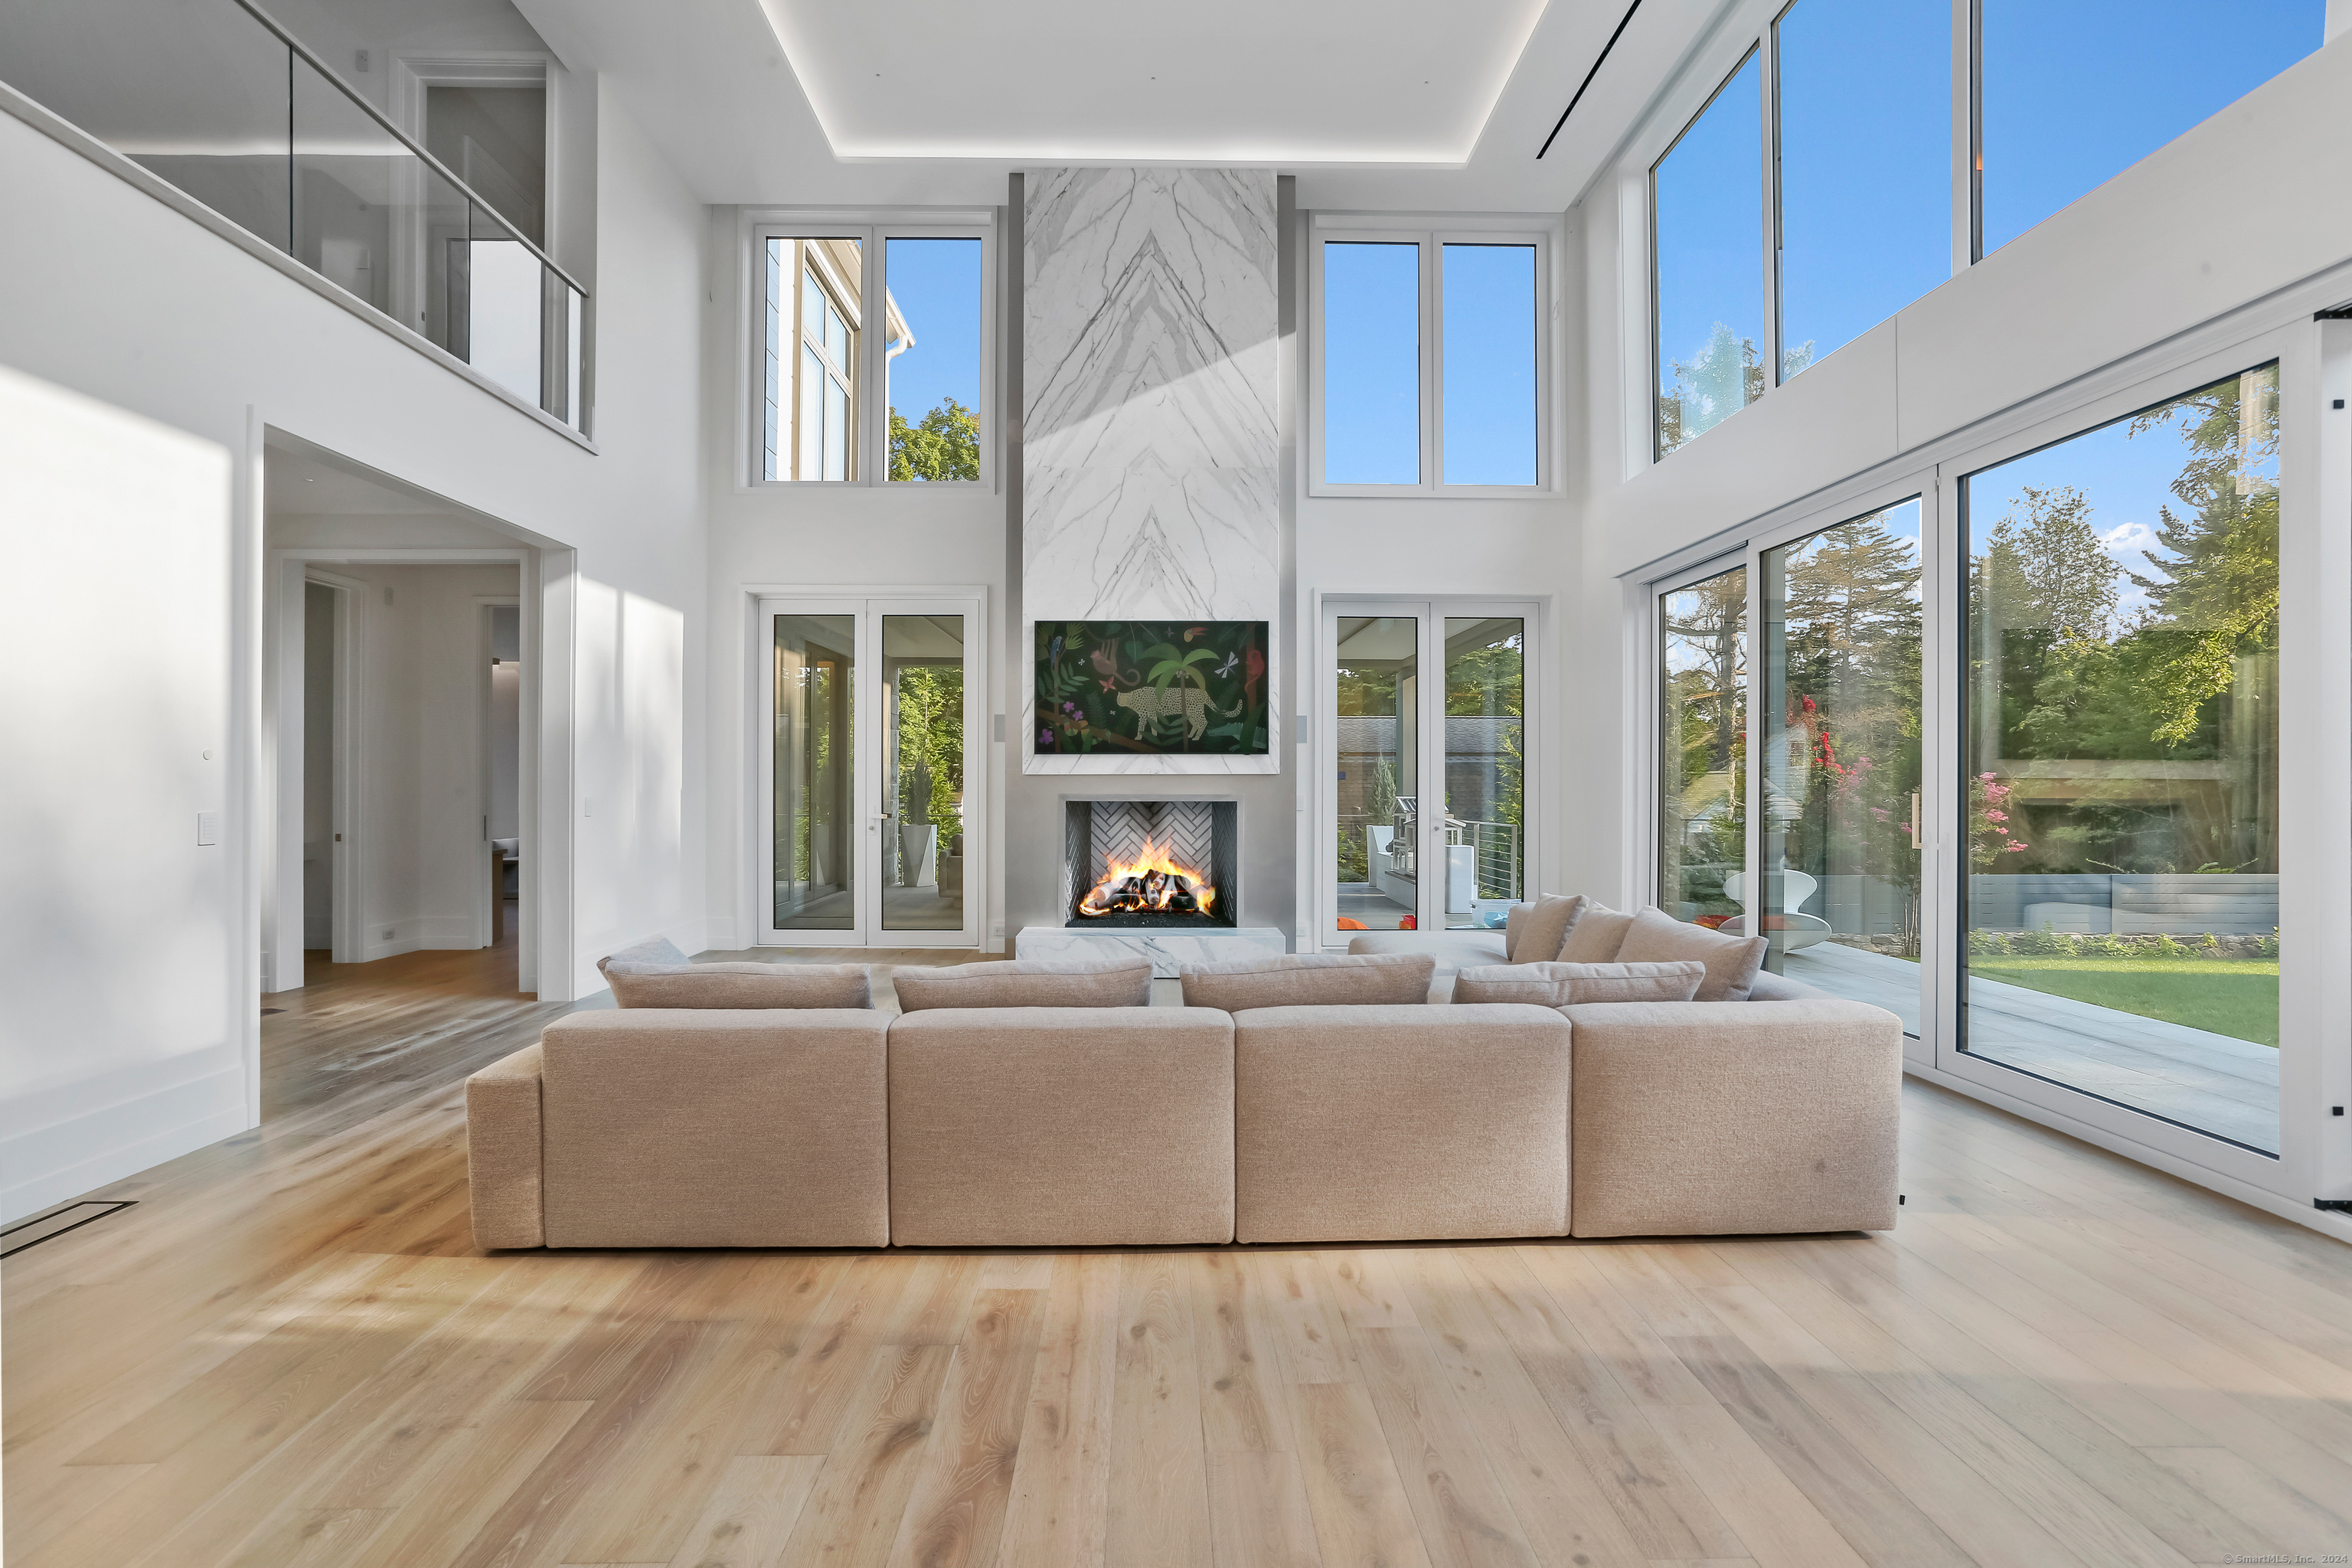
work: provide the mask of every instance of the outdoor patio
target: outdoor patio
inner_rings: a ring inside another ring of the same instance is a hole
[[[2278,1152],[2279,1052],[2273,1047],[1977,977],[1969,992],[1968,1040],[1973,1054],[2270,1153]],[[1914,1036],[1919,1031],[1921,967],[1914,963],[1825,942],[1784,955],[1784,972],[1790,978],[1895,1012]]]

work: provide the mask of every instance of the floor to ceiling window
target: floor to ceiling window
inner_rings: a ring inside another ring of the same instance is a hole
[[[1963,1049],[1979,1057],[2268,1153],[2279,1150],[2279,594],[2278,374],[2274,363],[2233,375],[2123,419],[1966,478],[1965,839]]]
[[[1767,966],[1829,992],[1887,1006],[1916,1035],[1921,1016],[1922,637],[1921,501],[1915,498],[1761,552],[1759,591],[1761,928],[1772,939]]]

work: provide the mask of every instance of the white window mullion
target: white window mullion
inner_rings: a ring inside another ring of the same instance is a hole
[[[1421,308],[1419,323],[1422,399],[1420,489],[1423,494],[1435,494],[1443,483],[1443,384],[1442,247],[1433,233],[1420,236]]]

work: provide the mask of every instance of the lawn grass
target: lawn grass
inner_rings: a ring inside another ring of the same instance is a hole
[[[1969,958],[1969,970],[1987,978],[2137,1016],[2153,1018],[2275,1047],[2279,1045],[2278,963],[2274,959],[2237,961],[2042,957],[1985,955]]]

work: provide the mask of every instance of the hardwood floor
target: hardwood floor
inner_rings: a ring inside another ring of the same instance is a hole
[[[564,1009],[513,996],[510,957],[428,953],[325,974],[265,1022],[265,1126],[90,1195],[140,1201],[4,1264],[6,1552],[11,1565],[611,1565],[1202,1563],[1459,1568],[1617,1564],[2168,1564],[2352,1550],[2352,1249],[1929,1087],[1906,1089],[1903,1224],[1891,1236],[1361,1248],[843,1254],[477,1254],[467,1224],[460,1079]]]

